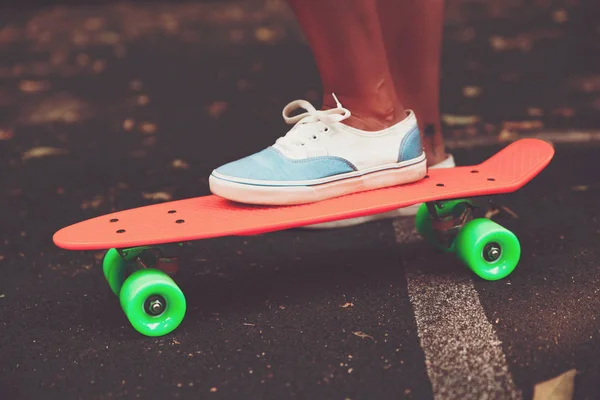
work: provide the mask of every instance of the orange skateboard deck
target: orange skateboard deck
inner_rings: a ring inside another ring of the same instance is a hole
[[[457,167],[449,169],[430,169],[426,178],[420,181],[404,185],[358,193],[310,204],[289,206],[260,206],[239,204],[211,195],[157,204],[113,213],[71,225],[56,232],[53,238],[56,245],[68,250],[92,250],[131,247],[189,241],[233,235],[251,235],[385,212],[419,203],[498,194],[516,191],[537,175],[552,159],[554,152],[552,145],[537,139],[522,139],[509,145],[479,165]]]
[[[430,170],[426,178],[410,184],[363,192],[310,204],[289,206],[262,206],[238,204],[212,195],[146,206],[104,215],[63,228],[54,234],[53,241],[59,247],[71,250],[108,250],[103,261],[103,273],[113,292],[119,297],[122,308],[133,327],[144,336],[160,336],[168,334],[179,326],[185,316],[186,302],[183,293],[171,277],[177,271],[178,251],[182,242],[234,235],[252,235],[380,213],[422,203],[415,219],[417,230],[429,243],[440,250],[453,253],[477,275],[484,280],[497,280],[508,276],[518,264],[521,252],[519,241],[513,233],[495,222],[485,218],[474,218],[474,210],[478,209],[468,198],[513,192],[524,186],[549,164],[555,152],[550,144],[537,139],[522,139],[509,145],[479,165]]]

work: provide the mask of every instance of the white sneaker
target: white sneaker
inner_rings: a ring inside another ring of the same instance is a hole
[[[417,204],[382,213],[359,217],[311,225],[300,227],[302,229],[333,229],[353,226],[373,221],[387,219],[391,219],[399,217],[415,216],[422,203]],[[455,163],[453,155],[449,154],[446,159],[437,164],[433,165],[428,169],[445,168],[451,168],[455,167]]]
[[[334,95],[338,107],[319,112],[306,100],[297,100],[290,103],[283,109],[283,116],[286,122],[295,125],[286,135],[276,140],[275,144],[259,152],[215,169],[209,177],[210,190],[214,194],[227,199],[243,203],[267,205],[285,205],[309,203],[358,192],[413,182],[424,178],[427,172],[426,159],[416,118],[411,110],[405,119],[392,127],[378,131],[363,131],[341,123],[351,115],[350,110],[344,109]],[[307,111],[292,118],[288,114],[299,107]]]

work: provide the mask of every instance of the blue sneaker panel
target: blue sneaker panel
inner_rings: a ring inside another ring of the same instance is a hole
[[[400,146],[398,161],[399,162],[407,161],[418,157],[422,154],[423,150],[421,137],[419,128],[416,125],[403,139]]]
[[[268,147],[262,151],[241,159],[224,165],[216,169],[218,173],[233,180],[237,178],[256,180],[288,182],[299,181],[313,180],[355,171],[356,169],[350,162],[338,157],[323,156],[299,160],[290,159],[272,147]]]

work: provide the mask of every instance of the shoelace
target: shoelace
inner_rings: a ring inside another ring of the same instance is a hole
[[[342,106],[337,97],[333,94],[336,104],[336,108],[325,110],[316,110],[312,104],[305,100],[296,100],[289,103],[284,107],[282,114],[284,119],[288,124],[322,122],[326,127],[323,133],[331,129],[333,124],[345,120],[351,116],[350,111]],[[291,149],[298,146],[304,146],[307,141],[311,139],[317,139],[317,134],[313,130],[303,129],[293,129],[283,137],[278,138],[276,143],[285,148]],[[306,112],[290,117],[289,114],[299,108],[303,108]]]

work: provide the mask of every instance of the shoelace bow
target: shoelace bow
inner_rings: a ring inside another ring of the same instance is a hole
[[[325,110],[316,110],[312,104],[305,100],[296,100],[289,103],[284,107],[282,114],[284,119],[288,124],[322,122],[326,127],[324,133],[335,123],[345,120],[351,116],[350,111],[342,106],[337,97],[333,94],[336,104],[336,108]],[[293,129],[283,137],[281,137],[275,142],[284,147],[289,148],[289,146],[304,146],[307,140],[316,139],[317,134],[313,131],[306,129]],[[291,117],[290,114],[298,108],[303,108],[306,112]]]

